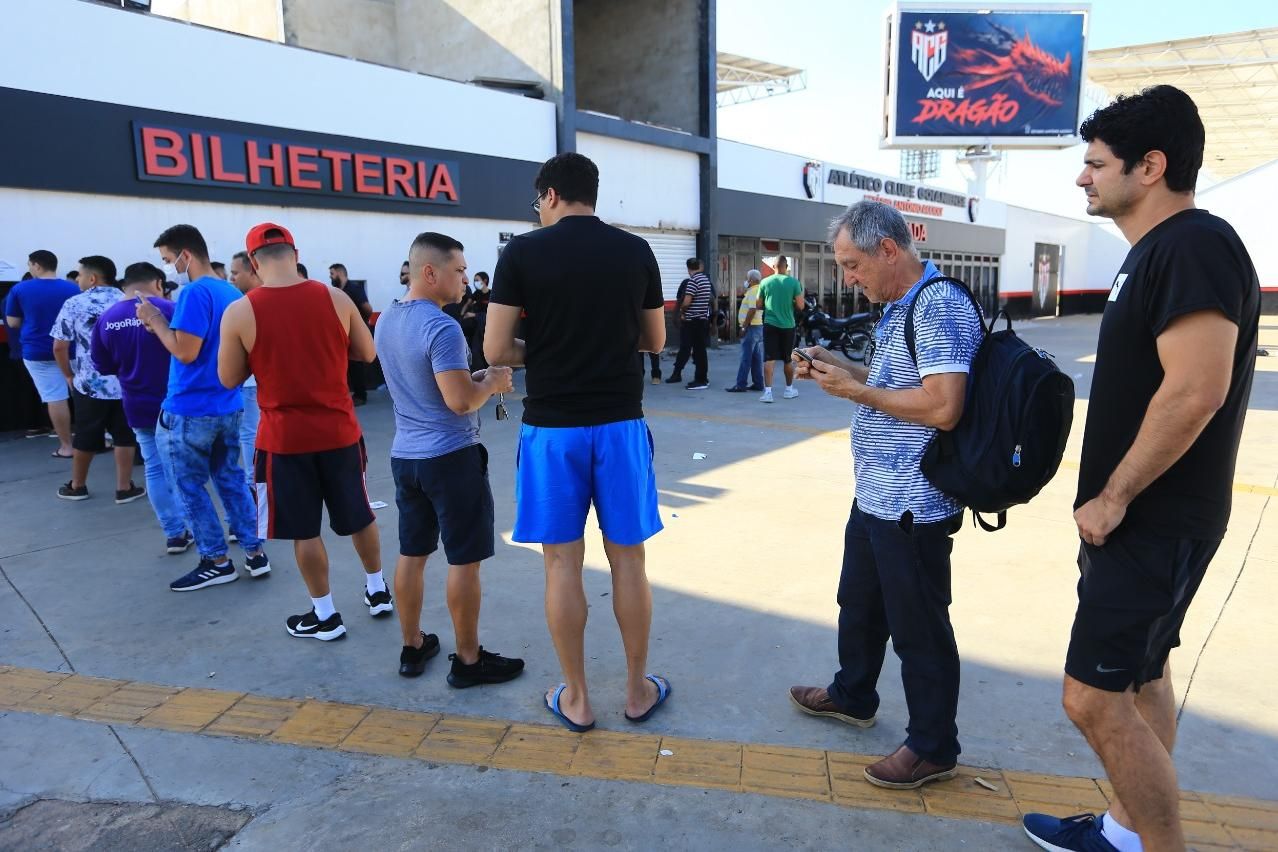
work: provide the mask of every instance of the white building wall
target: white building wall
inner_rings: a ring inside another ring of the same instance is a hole
[[[808,159],[801,156],[721,139],[718,142],[718,184],[720,188],[786,198],[807,199],[802,180],[803,168]],[[815,200],[821,201],[821,187],[817,186]]]
[[[0,86],[91,100],[281,127],[540,162],[556,151],[556,112],[553,104],[196,26],[159,16],[132,13],[78,0],[3,0],[3,30],[7,33],[55,33],[58,45],[97,46],[81,61],[69,56],[50,62],[49,40],[29,37],[7,39],[0,55]],[[92,128],[63,129],[91,134]]]
[[[532,228],[531,222],[496,221],[322,209],[88,195],[0,188],[0,206],[6,222],[0,232],[0,257],[25,271],[27,254],[36,249],[51,249],[59,258],[61,274],[75,268],[79,258],[98,253],[114,260],[121,276],[127,264],[143,260],[161,265],[152,243],[167,226],[180,223],[196,225],[209,244],[211,258],[229,264],[233,253],[243,249],[247,230],[260,222],[271,221],[286,226],[296,238],[301,260],[312,278],[327,282],[329,264],[344,262],[352,278],[367,279],[370,303],[379,312],[403,292],[397,276],[413,239],[419,232],[433,230],[448,234],[463,242],[470,275],[481,270],[492,273],[497,258],[500,232],[522,233]]]
[[[1200,192],[1197,197],[1197,205],[1230,222],[1243,241],[1259,276],[1261,288],[1272,291],[1278,290],[1278,243],[1275,239],[1273,199],[1278,196],[1278,161],[1274,161]]]
[[[1129,247],[1115,230],[1108,230],[1098,224],[1044,212],[1008,206],[1006,221],[1006,248],[1000,268],[1000,294],[1005,295],[1023,295],[1031,293],[1034,279],[1034,243],[1056,244],[1064,247],[1059,292],[1066,293],[1108,289]]]
[[[600,183],[597,213],[602,220],[617,226],[693,232],[700,230],[700,159],[698,154],[580,132],[577,136],[577,151],[596,163],[600,174]]]

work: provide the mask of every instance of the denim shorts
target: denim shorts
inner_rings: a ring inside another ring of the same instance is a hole
[[[55,361],[33,361],[24,359],[24,363],[43,403],[49,403],[68,400],[70,393],[70,388],[61,369]]]

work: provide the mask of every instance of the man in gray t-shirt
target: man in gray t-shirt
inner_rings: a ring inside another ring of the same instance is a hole
[[[478,619],[481,602],[479,564],[494,554],[494,509],[487,473],[488,453],[479,440],[478,410],[495,394],[512,391],[512,370],[504,366],[470,373],[468,347],[458,323],[441,308],[460,299],[465,283],[465,260],[460,242],[439,233],[420,233],[410,248],[408,292],[380,316],[374,341],[393,403],[396,431],[391,450],[391,466],[396,485],[400,548],[395,577],[395,596],[404,642],[400,658],[400,674],[409,678],[422,674],[427,660],[439,652],[438,636],[420,631],[425,562],[442,540],[449,566],[448,601],[457,643],[448,682],[456,688],[509,681],[523,672],[523,661],[483,650],[478,641]]]

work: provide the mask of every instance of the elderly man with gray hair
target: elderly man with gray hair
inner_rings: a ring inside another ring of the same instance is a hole
[[[729,392],[763,391],[763,312],[757,309],[758,296],[762,273],[757,269],[752,269],[747,272],[743,294],[738,311],[738,319],[741,332],[741,357],[735,384],[725,389]],[[752,379],[751,385],[746,386],[747,377]]]
[[[828,687],[791,687],[790,698],[801,711],[864,728],[873,725],[879,704],[878,681],[889,637],[898,657],[909,717],[905,742],[892,754],[864,769],[867,781],[883,788],[908,789],[955,776],[959,747],[956,720],[960,673],[958,652],[949,616],[952,537],[961,527],[963,506],[931,485],[920,471],[921,457],[936,431],[953,429],[962,415],[970,363],[983,338],[982,316],[968,294],[953,282],[923,286],[940,275],[933,263],[920,261],[904,217],[890,205],[866,201],[852,206],[832,223],[831,236],[836,260],[848,284],[861,286],[870,300],[886,306],[875,332],[877,346],[868,369],[816,346],[794,355],[799,377],[816,381],[827,394],[854,402],[851,431],[856,493],[846,528],[842,571],[837,593],[839,670]],[[906,341],[906,316],[913,304],[915,354]]]

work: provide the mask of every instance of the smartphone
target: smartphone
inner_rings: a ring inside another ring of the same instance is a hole
[[[791,351],[810,365],[814,363],[814,359],[803,350],[797,348]]]
[[[147,302],[144,296],[141,292],[135,292],[135,299],[138,305],[145,305]]]

